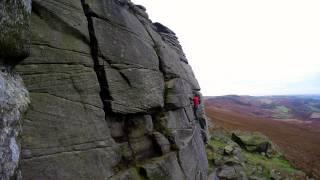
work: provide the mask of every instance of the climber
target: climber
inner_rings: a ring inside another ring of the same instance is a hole
[[[195,117],[199,122],[202,129],[204,129],[206,125],[204,124],[206,124],[201,117],[198,116],[198,109],[201,102],[200,100],[200,96],[197,94],[195,94],[193,98],[193,105]]]
[[[194,94],[193,98],[192,99],[190,98],[192,102],[194,114],[196,119],[198,119],[197,113],[198,109],[199,106],[201,102],[200,103],[200,98],[198,94]]]
[[[208,139],[206,131],[207,127],[206,123],[206,119],[201,115],[197,115],[199,114],[198,110],[199,112],[199,107],[201,102],[201,98],[200,98],[201,96],[196,92],[193,97],[192,101],[193,107],[195,118],[199,123],[200,127],[201,134],[204,142],[206,145],[208,141]]]
[[[196,112],[200,103],[200,99],[199,95],[195,94],[197,95],[194,95],[193,100],[193,107],[195,112]]]

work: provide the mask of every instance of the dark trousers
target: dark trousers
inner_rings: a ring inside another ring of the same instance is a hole
[[[195,106],[193,107],[195,118],[198,119],[198,114],[197,116],[198,112],[197,114],[198,108],[198,106]]]
[[[201,135],[205,144],[207,144],[207,136],[205,130],[206,132],[206,120],[200,117],[198,117],[198,106],[195,106],[193,107],[195,118],[199,123],[201,130]]]

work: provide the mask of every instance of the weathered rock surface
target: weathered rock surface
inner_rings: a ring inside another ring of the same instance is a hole
[[[32,15],[21,18],[21,24],[3,18],[0,20],[1,32],[16,33],[14,46],[0,34],[0,59],[3,64],[15,64],[22,61],[15,69],[21,75],[30,95],[31,103],[23,119],[23,133],[21,137],[21,160],[20,164],[22,179],[42,180],[49,179],[134,179],[202,180],[207,179],[208,164],[204,144],[207,138],[207,126],[202,104],[195,113],[191,101],[194,94],[199,94],[200,87],[189,65],[178,39],[172,30],[159,23],[154,23],[148,19],[145,7],[135,5],[128,0],[106,0],[102,1],[84,0],[33,0],[32,5]],[[18,76],[5,72],[0,75],[0,83],[15,83],[11,92],[0,87],[0,92],[11,93],[14,115],[10,116],[12,122],[9,126],[17,126],[18,119],[28,103],[28,94]],[[17,127],[5,139],[4,146],[11,146],[11,150],[6,147],[5,158],[15,157],[13,166],[8,170],[1,168],[0,175],[7,173],[9,178],[16,172],[19,156],[19,144],[11,139],[17,135]],[[0,3],[1,17],[18,17],[5,15],[8,11],[22,14],[30,11],[30,6],[26,6],[17,0],[9,3],[17,2],[17,10],[8,5],[6,1]],[[28,33],[16,27],[26,27],[30,17],[31,23],[31,52],[29,58],[22,60],[29,54]],[[6,102],[1,105],[1,110],[5,108]],[[5,100],[1,94],[0,101]]]
[[[21,77],[13,72],[1,66],[0,75],[0,180],[8,180],[11,178],[20,178],[20,170],[17,169],[19,165],[20,153],[20,143],[18,137],[21,131],[21,122],[20,122],[22,115],[27,108],[28,107],[29,99],[28,91],[24,87]]]
[[[0,33],[0,63],[3,63],[13,65],[27,57],[29,53],[30,49],[30,38],[29,23],[29,19],[31,11],[31,0],[20,0],[10,1],[4,0],[6,1],[0,1]]]
[[[21,119],[28,106],[29,100],[29,95],[24,85],[20,76],[12,70],[13,66],[28,56],[30,49],[30,37],[29,20],[31,13],[31,1],[25,0],[17,0],[13,1],[0,1],[0,180],[21,179],[21,172],[19,168],[20,153],[21,151],[20,143],[21,123]]]

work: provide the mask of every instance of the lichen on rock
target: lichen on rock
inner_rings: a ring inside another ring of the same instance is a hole
[[[31,13],[31,0],[5,0],[0,2],[0,180],[21,179],[21,172],[19,168],[21,147],[20,142],[20,137],[22,125],[21,121],[23,114],[26,110],[30,101],[28,92],[24,85],[21,77],[13,70],[13,66],[20,62],[28,56],[30,51],[30,41],[31,35],[29,27],[29,20]]]
[[[28,106],[29,100],[29,96],[28,92],[24,86],[21,78],[17,73],[11,72],[6,68],[2,67],[0,71],[0,179],[7,180],[15,176],[18,176],[19,172],[17,169],[19,165],[20,153],[20,144],[17,139],[21,132],[21,123],[20,121],[23,114],[26,110]]]
[[[0,63],[11,64],[9,65],[14,65],[28,56],[30,52],[30,41],[31,35],[29,27],[29,20],[31,12],[31,0],[5,0],[0,2],[0,59]]]

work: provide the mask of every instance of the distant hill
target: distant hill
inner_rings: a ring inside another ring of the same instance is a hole
[[[289,121],[292,120],[311,121],[316,120],[320,120],[320,95],[308,95],[286,96],[257,96],[259,97],[251,96],[247,96],[227,95],[229,96],[206,97],[206,105],[231,110],[235,112],[243,113],[251,115],[256,115],[260,117],[275,119],[280,120],[285,120]]]

